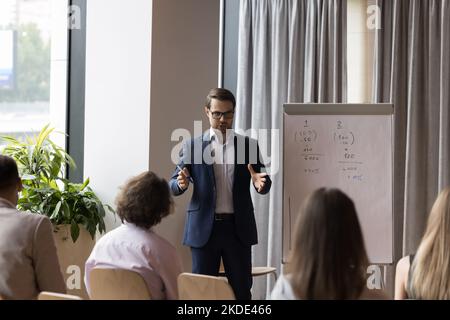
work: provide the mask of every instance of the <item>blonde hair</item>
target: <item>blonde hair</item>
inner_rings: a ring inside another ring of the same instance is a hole
[[[434,203],[429,216],[425,233],[419,247],[412,266],[411,288],[415,299],[450,299],[450,187],[446,187],[439,195]]]

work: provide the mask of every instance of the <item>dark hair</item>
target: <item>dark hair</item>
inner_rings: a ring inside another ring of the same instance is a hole
[[[309,195],[303,204],[297,219],[290,268],[292,275],[291,281],[294,293],[300,299],[358,299],[364,289],[366,282],[366,269],[368,265],[368,260],[361,230],[354,203],[348,196],[338,189],[321,188]]]
[[[233,110],[234,109],[236,105],[236,101],[234,96],[232,92],[226,89],[222,88],[214,88],[213,90],[212,88],[206,98],[205,106],[209,109],[210,109],[211,105],[211,101],[212,99],[216,99],[220,101],[228,101],[232,102],[233,106]]]
[[[2,155],[0,155],[0,190],[8,189],[12,187],[19,181],[19,177],[17,165],[14,159],[8,156]]]
[[[166,180],[158,177],[155,173],[148,171],[130,179],[123,187],[121,191],[116,198],[117,213],[122,221],[126,221],[142,228],[148,229],[153,226],[158,224],[161,220],[172,212],[173,202]]]

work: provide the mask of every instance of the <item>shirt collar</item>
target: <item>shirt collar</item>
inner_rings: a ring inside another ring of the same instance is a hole
[[[9,201],[5,199],[0,197],[0,207],[7,208],[15,209],[15,206]]]
[[[143,228],[138,226],[133,223],[127,222],[129,221],[124,220],[121,224],[130,229],[138,230],[148,232],[153,232],[153,227],[149,228],[150,229]]]
[[[232,142],[235,135],[234,130],[230,129],[229,131],[228,129],[228,133],[225,144],[226,146],[231,140]],[[211,126],[210,131],[210,141],[217,139],[217,133],[221,131],[214,129]]]

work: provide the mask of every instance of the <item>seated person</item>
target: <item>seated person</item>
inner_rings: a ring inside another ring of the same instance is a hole
[[[22,183],[19,177],[16,162],[8,156],[0,155],[0,296],[5,299],[35,299],[41,291],[48,291],[62,293],[66,292],[65,286],[58,259],[53,234],[52,224],[46,216],[18,211],[16,207],[18,199],[18,194],[22,189]]]
[[[427,226],[423,237],[415,255],[403,257],[397,264],[395,282],[395,299],[450,299],[450,187],[446,187],[439,195],[434,203],[428,218]]]
[[[287,270],[289,274],[280,276],[271,294],[271,299],[386,299],[387,297],[383,292],[366,289],[366,272],[368,265],[368,259],[360,226],[353,201],[342,192],[336,189],[321,188],[312,193],[304,202],[296,221],[292,252]]]
[[[168,241],[156,234],[153,229],[162,219],[170,214],[173,207],[173,203],[167,182],[152,172],[145,172],[128,181],[116,198],[117,213],[123,222],[121,226],[109,232],[98,241],[86,263],[85,270],[85,283],[89,294],[90,289],[89,278],[91,270],[95,268],[105,268],[124,269],[137,272],[144,278],[152,298],[156,300],[165,299],[178,299],[177,284],[177,277],[182,272],[180,260],[175,249]]]

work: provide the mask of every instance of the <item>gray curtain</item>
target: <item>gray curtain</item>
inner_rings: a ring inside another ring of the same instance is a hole
[[[346,28],[347,6],[345,0],[240,0],[237,99],[237,110],[235,125],[236,130],[261,129],[281,129],[282,107],[285,102],[345,102],[347,89],[346,50]],[[267,153],[271,159],[271,168],[280,168],[272,177],[273,183],[271,191],[267,196],[253,195],[258,229],[259,242],[253,251],[253,266],[276,266],[279,274],[281,270],[282,196],[281,153],[281,131],[279,136],[274,135],[270,136]],[[270,278],[264,281],[254,277],[253,299],[265,299],[274,285]]]
[[[373,90],[375,102],[392,102],[395,106],[395,163],[394,210],[395,214],[394,249],[396,260],[407,254],[415,252],[422,236],[429,211],[439,191],[450,183],[450,138],[449,134],[450,120],[449,112],[450,104],[450,9],[448,0],[379,0],[378,4],[381,11],[381,29],[376,32],[374,85]],[[392,289],[395,269],[392,267],[388,269],[388,288]]]

